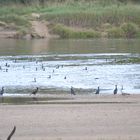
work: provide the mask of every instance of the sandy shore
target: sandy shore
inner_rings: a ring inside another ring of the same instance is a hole
[[[6,138],[13,128],[15,124],[17,128],[12,140],[139,140],[140,138],[140,95],[129,95],[124,96],[120,95],[115,96],[111,95],[106,96],[74,96],[73,99],[65,101],[59,101],[59,104],[55,104],[55,101],[51,101],[50,104],[46,104],[18,105],[6,105],[0,104],[0,140],[5,140]]]

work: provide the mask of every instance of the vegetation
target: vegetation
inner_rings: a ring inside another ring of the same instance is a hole
[[[122,38],[127,38],[140,37],[140,4],[139,0],[0,0],[0,5],[2,5],[0,9],[0,21],[9,24],[14,24],[16,28],[21,30],[28,31],[27,29],[31,29],[30,28],[31,13],[38,13],[41,15],[40,20],[45,20],[51,24],[52,33],[58,33],[61,37],[70,38],[86,38],[91,37],[89,38],[96,37]]]
[[[96,31],[92,30],[76,30],[72,28],[64,26],[65,25],[58,24],[56,25],[55,25],[53,29],[53,33],[57,34],[62,38],[95,38],[100,37],[100,33]]]

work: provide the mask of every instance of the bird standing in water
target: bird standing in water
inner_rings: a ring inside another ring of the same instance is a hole
[[[115,84],[114,95],[117,94],[118,88],[117,90],[117,85],[116,86]]]
[[[98,88],[96,90],[95,94],[99,94],[100,90],[99,85]]]
[[[1,92],[0,90],[0,95],[3,95],[4,93],[4,88],[3,86]]]
[[[33,95],[31,94],[35,95],[36,95],[36,94],[38,91],[38,87],[30,94]]]
[[[76,95],[73,87],[71,85],[71,93],[72,95]]]
[[[33,82],[36,82],[36,78],[34,78]]]

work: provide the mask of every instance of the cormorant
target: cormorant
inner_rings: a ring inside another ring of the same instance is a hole
[[[96,90],[95,94],[99,94],[100,90],[99,85],[98,88]]]
[[[117,85],[116,86],[115,84],[114,95],[117,94],[118,88],[117,90]]]
[[[38,87],[30,94],[36,95],[36,94],[38,91]]]
[[[49,75],[48,77],[50,80],[51,76],[51,75]]]
[[[0,95],[3,95],[4,93],[4,88],[3,86],[1,92],[0,90]]]
[[[5,65],[6,67],[10,67],[10,64],[9,66],[7,62]]]
[[[33,82],[36,82],[36,78],[35,77]]]
[[[72,95],[76,95],[73,87],[71,85],[71,93]]]

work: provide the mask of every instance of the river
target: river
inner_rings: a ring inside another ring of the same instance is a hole
[[[4,39],[0,39],[0,89],[3,85],[5,89],[5,96],[18,95],[24,95],[28,94],[37,87],[39,87],[40,94],[50,94],[57,93],[62,94],[69,93],[71,86],[73,86],[75,90],[79,94],[94,94],[98,86],[100,87],[100,94],[113,94],[114,85],[118,85],[118,94],[125,93],[136,94],[140,94],[140,39],[133,39],[129,40],[121,39],[102,39],[84,40],[80,39],[78,40],[54,39],[24,40]]]

